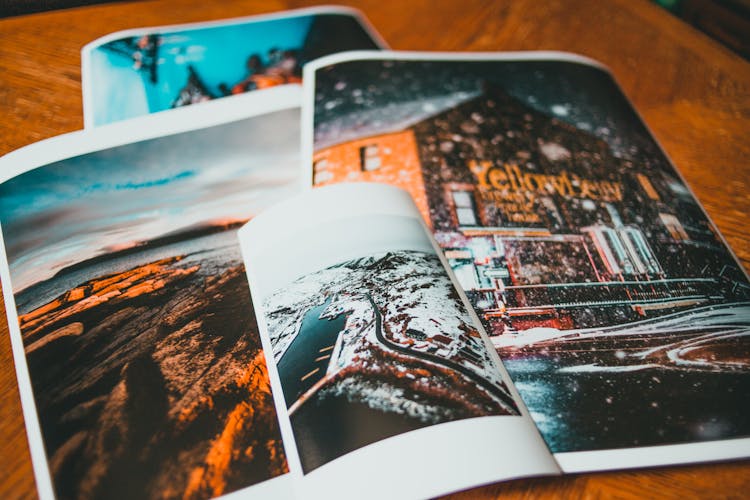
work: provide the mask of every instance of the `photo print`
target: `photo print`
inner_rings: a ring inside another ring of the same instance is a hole
[[[153,498],[165,496],[204,500],[287,474],[288,468],[236,230],[268,205],[293,194],[298,188],[299,89],[277,89],[246,96],[245,103],[258,114],[200,129],[198,125],[233,113],[222,104],[169,117],[147,117],[141,122],[55,139],[56,148],[33,147],[3,159],[6,174],[17,166],[27,170],[0,183],[0,217],[8,271],[3,280],[9,312],[11,332],[21,340],[23,358],[15,362],[28,368],[28,385],[20,384],[23,396],[32,391],[43,449],[35,448],[34,420],[26,417],[35,461],[40,450],[45,456],[55,497],[62,498]],[[28,169],[35,156],[57,150],[57,160]],[[158,136],[123,144],[127,137],[143,130]],[[115,141],[122,145],[97,149],[97,144]],[[87,147],[85,154],[64,155]]]
[[[400,186],[411,194],[504,363],[551,450],[558,453],[722,440],[750,436],[750,420],[741,402],[750,397],[750,285],[746,274],[607,71],[592,61],[566,54],[452,55],[361,53],[329,57],[309,68],[307,99],[315,104],[306,127],[310,181],[318,187],[343,182],[379,182]]]
[[[341,456],[381,440],[437,424],[485,416],[520,415],[520,411],[498,367],[497,360],[456,289],[406,193],[385,186],[373,186],[391,196],[396,190],[412,211],[400,214],[372,212],[351,214],[353,197],[349,192],[331,202],[350,207],[347,211],[326,212],[297,200],[295,207],[306,207],[309,223],[295,218],[294,209],[285,208],[290,224],[279,218],[273,226],[254,227],[266,214],[243,230],[242,242],[248,262],[263,262],[263,270],[248,264],[255,303],[262,303],[262,321],[269,340],[303,471],[307,473]],[[360,197],[374,196],[368,190]]]
[[[338,51],[383,48],[386,44],[358,11],[340,7],[320,7],[283,13],[184,25],[138,29],[110,34],[87,45],[82,52],[82,75],[84,99],[84,121],[88,128],[148,114],[280,85],[301,83],[302,65],[314,59]]]

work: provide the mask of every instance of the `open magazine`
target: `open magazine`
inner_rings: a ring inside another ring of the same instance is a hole
[[[494,481],[522,476],[559,473],[559,468],[548,451],[468,302],[458,290],[412,199],[406,191],[379,184],[345,184],[312,191],[270,209],[241,229],[239,234],[266,358],[290,468],[301,498],[423,498]]]
[[[258,334],[236,229],[267,207],[299,192],[300,86],[286,85],[49,139],[1,157],[0,216],[3,248],[1,274],[12,346],[37,486],[41,498],[210,498],[252,486],[255,495],[289,485],[287,458],[267,375],[267,365]]]
[[[750,285],[747,274],[605,68],[583,57],[551,53],[483,54],[369,53],[340,54],[321,59],[305,68],[303,148],[309,183],[318,186],[347,182],[380,182],[407,189],[491,340],[544,439],[563,471],[578,471],[690,462],[750,455],[750,423],[743,406],[750,393]]]
[[[750,455],[750,426],[744,403],[750,394],[748,277],[605,69],[585,59],[561,54],[439,55],[360,52],[326,58],[305,66],[304,85],[281,85],[136,118],[40,142],[0,158],[0,273],[31,454],[41,498],[204,498],[215,497],[424,497],[509,478],[566,472],[734,458]]]

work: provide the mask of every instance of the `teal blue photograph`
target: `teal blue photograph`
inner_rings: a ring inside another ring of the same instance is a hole
[[[86,126],[98,126],[161,111],[278,85],[301,83],[302,67],[308,61],[339,51],[383,48],[380,39],[354,10],[337,8],[304,9],[273,16],[261,16],[177,27],[154,28],[115,33],[84,47],[82,75]]]

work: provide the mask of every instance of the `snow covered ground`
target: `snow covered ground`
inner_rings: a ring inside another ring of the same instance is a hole
[[[279,360],[299,332],[304,316],[309,310],[331,300],[318,319],[333,319],[345,313],[346,323],[337,340],[328,365],[327,376],[331,377],[345,370],[397,373],[397,377],[410,381],[411,386],[429,386],[431,373],[427,370],[415,368],[414,362],[451,372],[478,387],[491,386],[480,390],[504,394],[511,399],[507,388],[484,343],[436,255],[413,251],[398,251],[372,255],[348,261],[303,277],[268,297],[265,304],[275,359]],[[368,387],[367,393],[378,394]]]
[[[527,348],[545,348],[588,341],[589,348],[596,347],[597,343],[628,342],[628,349],[615,349],[614,356],[618,363],[614,365],[604,365],[597,363],[565,367],[560,371],[632,371],[656,366],[687,369],[700,369],[716,371],[750,371],[750,359],[742,355],[750,350],[750,303],[730,303],[703,307],[628,324],[602,328],[563,330],[551,328],[533,328],[514,334],[501,335],[492,339],[494,346],[502,353],[510,353],[515,350]],[[632,338],[642,335],[642,348],[633,347]],[[609,344],[605,349],[613,349]]]

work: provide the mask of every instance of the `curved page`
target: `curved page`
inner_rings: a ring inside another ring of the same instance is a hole
[[[316,7],[248,17],[190,24],[133,29],[110,34],[86,45],[82,50],[82,77],[84,121],[86,127],[98,126],[161,111],[228,97],[283,84],[301,83],[302,66],[313,59],[339,51],[386,48],[385,42],[359,11],[343,7]]]
[[[460,293],[435,248],[408,193],[390,186],[364,184],[335,186],[307,193],[268,210],[239,231],[265,351],[276,362],[269,368],[285,441],[297,450],[288,457],[293,471],[297,470],[300,496],[344,498],[403,498],[426,497],[489,482],[521,476],[556,473],[558,469],[511,385],[486,335]]]
[[[564,469],[574,471],[748,457],[750,429],[745,403],[750,397],[750,281],[700,205],[605,68],[581,56],[556,53],[460,54],[371,52],[329,56],[306,67],[303,144],[308,181],[318,187],[343,182],[383,182],[409,190],[514,381],[542,435]]]
[[[129,498],[208,498],[249,488],[253,495],[289,497],[288,467],[235,229],[260,211],[298,191],[299,87],[287,86],[242,96],[237,103],[218,102],[51,139],[0,158],[0,222],[2,226],[2,285],[30,448],[40,497],[95,499],[118,495]]]

